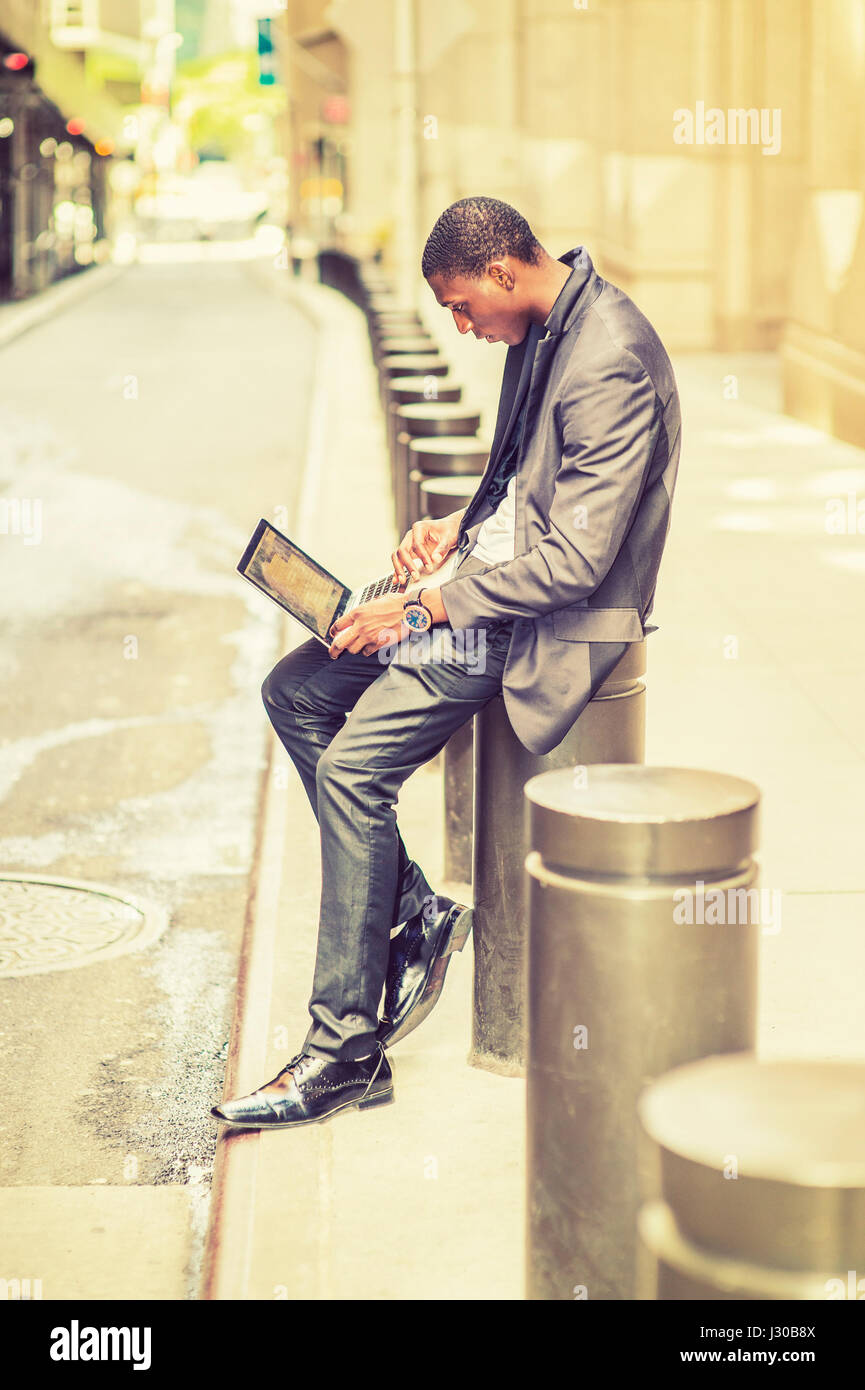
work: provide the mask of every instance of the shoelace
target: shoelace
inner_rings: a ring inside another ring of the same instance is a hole
[[[311,1054],[300,1053],[295,1061],[295,1065],[291,1066],[295,1082],[299,1082],[305,1069],[307,1069],[307,1064],[314,1062],[316,1060]]]
[[[292,1071],[295,1082],[299,1083],[305,1069],[307,1069],[307,1064],[318,1060],[310,1054],[300,1053],[295,1055],[290,1061],[282,1070],[281,1074]],[[376,1055],[374,1051],[369,1058],[364,1058],[363,1061],[368,1061],[372,1057]]]
[[[281,1069],[279,1075],[282,1075],[289,1071],[293,1071],[298,1063],[300,1063],[302,1058],[308,1055],[301,1052],[292,1057],[288,1063]]]

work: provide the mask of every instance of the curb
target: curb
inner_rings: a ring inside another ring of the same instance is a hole
[[[239,964],[233,1020],[225,1076],[224,1095],[243,1093],[244,1085],[239,1078],[262,1070],[270,1000],[270,968],[274,953],[287,799],[273,796],[273,774],[276,735],[271,734],[262,782],[253,867]],[[249,1281],[249,1239],[255,1200],[260,1138],[259,1131],[232,1132],[222,1126],[217,1141],[208,1223],[205,1237],[200,1296],[202,1300],[233,1299],[243,1295]]]
[[[49,286],[31,299],[0,305],[0,348],[19,337],[28,330],[41,324],[87,296],[113,283],[127,268],[126,264],[112,263],[83,271]]]
[[[247,906],[223,1095],[245,1094],[259,1084],[266,1064],[274,958],[278,933],[278,905],[283,873],[283,853],[290,800],[277,787],[272,773],[279,740],[271,729],[259,808],[251,891]],[[246,1299],[250,1280],[250,1240],[253,1229],[260,1151],[261,1131],[238,1131],[222,1125],[217,1141],[209,1216],[204,1248],[200,1298],[204,1300]],[[317,332],[314,393],[309,412],[304,477],[294,531],[301,545],[312,544],[311,521],[320,482],[327,417],[324,367],[330,351],[331,330],[324,316],[317,311],[316,293],[294,295],[290,281],[282,293],[312,324]],[[290,649],[296,631],[287,616],[282,629],[282,651]],[[263,268],[250,262],[252,273],[259,279]],[[269,272],[266,277],[268,288],[274,288]]]

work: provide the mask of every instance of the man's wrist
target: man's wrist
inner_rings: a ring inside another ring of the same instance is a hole
[[[424,588],[419,597],[421,601],[431,612],[433,624],[448,622],[448,616],[441,595],[441,588]]]

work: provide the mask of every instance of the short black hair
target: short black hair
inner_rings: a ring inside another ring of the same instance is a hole
[[[440,215],[428,237],[422,256],[422,272],[425,279],[436,273],[448,280],[458,276],[476,280],[482,278],[493,260],[508,255],[528,264],[537,265],[543,258],[543,249],[524,217],[512,206],[495,198],[476,196],[461,199],[451,205]]]

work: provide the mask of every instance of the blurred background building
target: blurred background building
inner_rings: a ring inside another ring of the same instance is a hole
[[[230,227],[243,230],[269,207],[281,217],[284,156],[272,153],[287,142],[278,120],[286,100],[260,83],[254,7],[236,0],[85,0],[0,0],[0,299],[21,299],[40,291],[56,279],[114,256],[124,259],[141,239],[207,238]]]
[[[457,198],[483,192],[519,206],[553,255],[584,241],[602,273],[633,295],[672,349],[777,350],[782,354],[786,410],[855,444],[865,444],[865,167],[865,3],[861,0],[363,0],[288,0],[278,20],[283,75],[291,101],[292,214],[298,225],[327,230],[360,256],[380,251],[406,287],[416,275],[419,248],[440,211]],[[336,181],[343,182],[343,209],[336,213]]]
[[[672,349],[777,350],[782,356],[786,410],[844,439],[865,444],[865,169],[865,0],[73,0],[0,0],[0,296],[21,297],[106,254],[101,242],[182,235],[213,238],[262,218],[288,231],[298,263],[323,245],[384,261],[410,300],[420,292],[419,259],[425,236],[441,210],[459,197],[482,192],[516,204],[554,255],[584,241],[602,273],[633,295]]]

